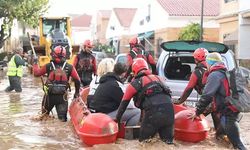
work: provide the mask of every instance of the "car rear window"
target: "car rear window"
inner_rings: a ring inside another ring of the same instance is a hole
[[[168,61],[166,63],[164,71],[165,75],[168,79],[175,80],[189,80],[189,78],[196,65],[195,64],[194,58],[191,56],[171,56],[173,57],[169,57]]]
[[[118,56],[117,62],[123,63],[126,64],[127,62],[127,57],[125,56],[120,56],[119,58]]]
[[[163,42],[161,45],[161,49],[162,47],[165,51],[172,52],[193,52],[198,48],[203,47],[201,48],[205,48],[210,52],[226,53],[228,50],[229,49],[228,46],[224,45],[225,44],[215,42],[201,41],[169,41],[167,42]]]

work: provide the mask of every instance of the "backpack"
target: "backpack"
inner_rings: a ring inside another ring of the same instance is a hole
[[[53,62],[51,62],[53,70],[54,71],[51,71],[48,78],[50,80],[47,83],[48,89],[48,93],[51,94],[57,95],[61,95],[65,94],[68,88],[69,88],[68,77],[65,70],[66,63],[65,61],[62,67],[60,67],[56,68]]]
[[[170,96],[171,98],[171,90],[162,83],[158,77],[155,77],[159,80],[157,81],[153,81],[149,76],[145,76],[152,81],[142,87],[142,83],[143,85],[142,77],[140,78],[138,83],[136,84],[135,84],[137,92],[137,93],[133,98],[135,106],[139,108],[143,108],[143,106],[142,105],[146,98],[160,93],[164,93]]]
[[[134,47],[131,51],[130,49],[130,55],[134,61],[135,58],[142,58],[146,60],[147,63],[149,61],[147,60],[148,58],[149,53],[147,52],[142,51],[144,50],[139,49],[138,48],[139,52],[136,52],[134,49]]]
[[[93,65],[92,64],[92,56],[91,58],[92,55],[89,56],[79,57],[79,61],[78,64],[80,68],[80,70],[84,71],[84,72],[88,71],[91,72],[92,70]]]
[[[202,93],[203,88],[205,87],[206,81],[208,74],[208,70],[204,67],[200,66],[196,66],[195,68],[195,72],[194,72],[196,75],[198,79],[197,84],[195,87],[195,89],[197,92],[197,93],[201,95]]]
[[[240,70],[235,68],[236,69],[234,69],[230,71],[226,71],[224,72],[228,80],[231,94],[225,98],[227,104],[228,102],[231,104],[240,112],[250,112],[250,93],[247,88],[247,84],[246,80],[242,75],[240,72]]]

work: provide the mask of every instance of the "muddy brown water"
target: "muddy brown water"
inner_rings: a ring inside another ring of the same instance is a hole
[[[207,139],[199,143],[188,143],[179,141],[175,141],[175,145],[171,146],[164,144],[157,138],[152,139],[149,143],[140,143],[136,140],[132,140],[118,139],[115,143],[109,144],[96,145],[92,147],[88,147],[81,142],[76,134],[70,121],[65,123],[61,122],[56,119],[50,119],[46,121],[35,121],[34,118],[40,110],[43,93],[41,86],[41,82],[40,78],[35,78],[27,72],[22,79],[23,93],[17,93],[13,92],[7,93],[3,91],[8,85],[8,79],[5,75],[5,71],[0,71],[0,150],[25,150],[29,149],[46,150],[55,150],[59,149],[72,150],[113,150],[149,150],[182,149],[231,149],[231,145],[215,140],[214,132],[210,131]],[[244,116],[240,123],[241,131],[241,136],[248,149],[250,149],[250,114],[244,114]],[[55,110],[53,110],[55,118],[56,117]]]

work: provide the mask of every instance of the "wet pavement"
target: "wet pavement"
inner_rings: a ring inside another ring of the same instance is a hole
[[[34,120],[40,111],[41,103],[43,94],[41,82],[41,78],[35,78],[26,71],[25,75],[22,79],[23,92],[21,93],[12,92],[8,93],[4,92],[4,90],[9,84],[8,78],[5,75],[5,71],[0,71],[0,143],[0,150],[25,150],[29,149],[48,150],[56,150],[60,149],[71,150],[87,149],[114,150],[132,150],[136,149],[145,150],[180,149],[205,149],[209,150],[214,149],[230,149],[230,145],[219,142],[214,138],[214,132],[210,131],[209,136],[206,140],[199,143],[188,143],[176,141],[174,146],[170,146],[163,143],[157,139],[153,139],[150,143],[140,143],[136,140],[130,140],[118,139],[117,143],[109,144],[97,145],[90,148],[83,144],[78,138],[70,121],[65,123],[53,118],[46,121],[38,121]],[[250,149],[250,136],[249,132],[250,128],[250,114],[245,114],[240,124],[242,137],[248,149]],[[55,118],[57,111],[53,110]]]

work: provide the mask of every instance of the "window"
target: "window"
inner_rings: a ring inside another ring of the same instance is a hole
[[[148,15],[146,17],[146,21],[149,22],[150,21],[151,11],[151,5],[148,5]]]
[[[144,25],[144,20],[142,20],[138,23],[141,25]]]
[[[191,56],[181,56],[177,57],[173,56],[174,57],[169,57],[169,58],[165,67],[165,74],[168,79],[177,80],[189,80],[189,78],[196,65],[195,66],[194,58]]]
[[[232,2],[233,1],[237,1],[235,0],[224,0],[225,3]]]
[[[150,20],[150,16],[146,16],[146,21],[149,22]]]
[[[43,35],[46,36],[50,33],[51,33],[51,31],[57,28],[58,28],[66,34],[67,34],[67,20],[65,19],[43,19]]]

